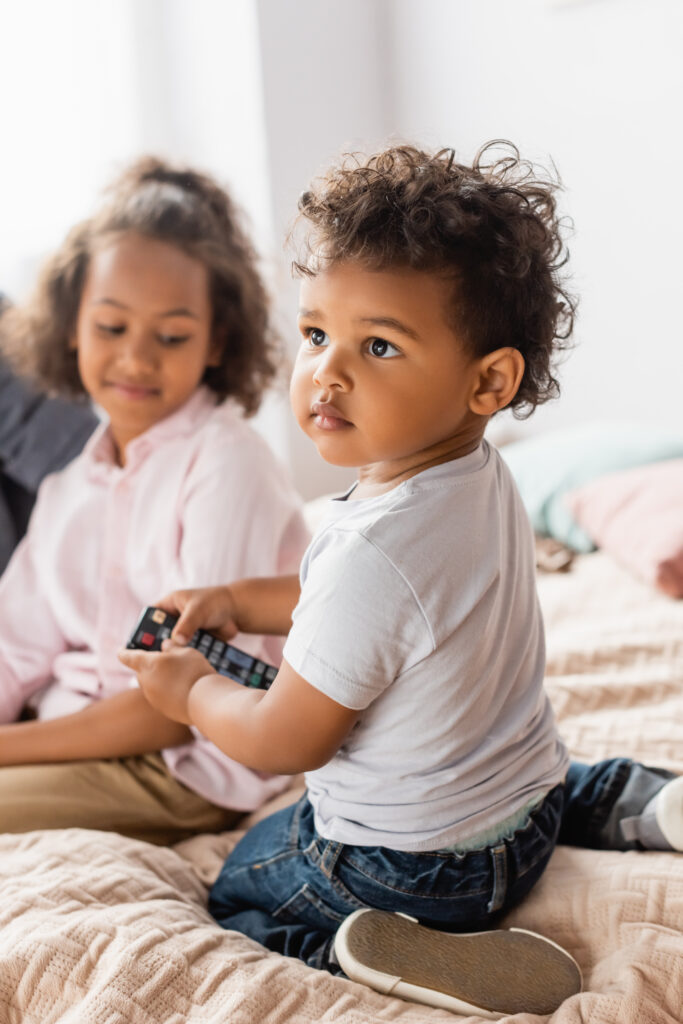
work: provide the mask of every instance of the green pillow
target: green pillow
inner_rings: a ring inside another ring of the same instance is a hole
[[[668,459],[683,457],[683,436],[665,428],[633,423],[595,422],[536,436],[501,447],[500,453],[513,473],[535,532],[550,536],[576,551],[583,553],[594,550],[595,546],[588,534],[577,524],[564,500],[565,493],[606,474]]]

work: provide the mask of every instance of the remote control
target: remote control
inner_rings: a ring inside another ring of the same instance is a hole
[[[268,689],[277,675],[278,669],[220,639],[206,630],[198,630],[188,644],[203,654],[217,673],[224,675],[246,686],[263,689]],[[160,651],[163,640],[169,637],[177,621],[176,617],[157,607],[146,607],[127,644],[128,649],[140,649],[148,651]]]

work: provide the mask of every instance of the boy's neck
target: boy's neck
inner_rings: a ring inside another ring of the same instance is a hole
[[[422,452],[416,452],[402,459],[375,463],[360,467],[358,475],[358,484],[351,495],[349,500],[360,500],[378,496],[390,491],[415,475],[438,465],[465,457],[477,449],[483,438],[483,428],[472,436],[449,440]]]

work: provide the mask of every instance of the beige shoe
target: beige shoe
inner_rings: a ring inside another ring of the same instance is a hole
[[[626,840],[637,840],[646,849],[651,850],[683,852],[683,776],[679,776],[665,783],[650,801],[639,815],[623,819],[620,824],[622,834]]]
[[[655,806],[655,814],[660,830],[672,850],[683,852],[683,777],[678,777],[668,782],[659,792],[653,802]]]
[[[334,952],[342,969],[350,979],[364,983],[377,991],[463,1014],[478,1014],[492,1020],[520,1012],[548,1015],[557,1009],[564,1000],[581,991],[581,972],[575,960],[557,944],[532,932],[514,929],[462,934],[448,933],[425,927],[405,915],[373,910],[360,910],[348,916],[335,935]]]

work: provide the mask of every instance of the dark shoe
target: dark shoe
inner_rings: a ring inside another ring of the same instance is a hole
[[[381,992],[463,1014],[478,1014],[492,1020],[520,1012],[548,1015],[557,1009],[564,1000],[581,991],[581,972],[573,958],[557,944],[532,932],[514,929],[462,934],[448,933],[425,927],[405,915],[373,910],[358,910],[345,920],[335,935],[334,954],[346,976]]]

